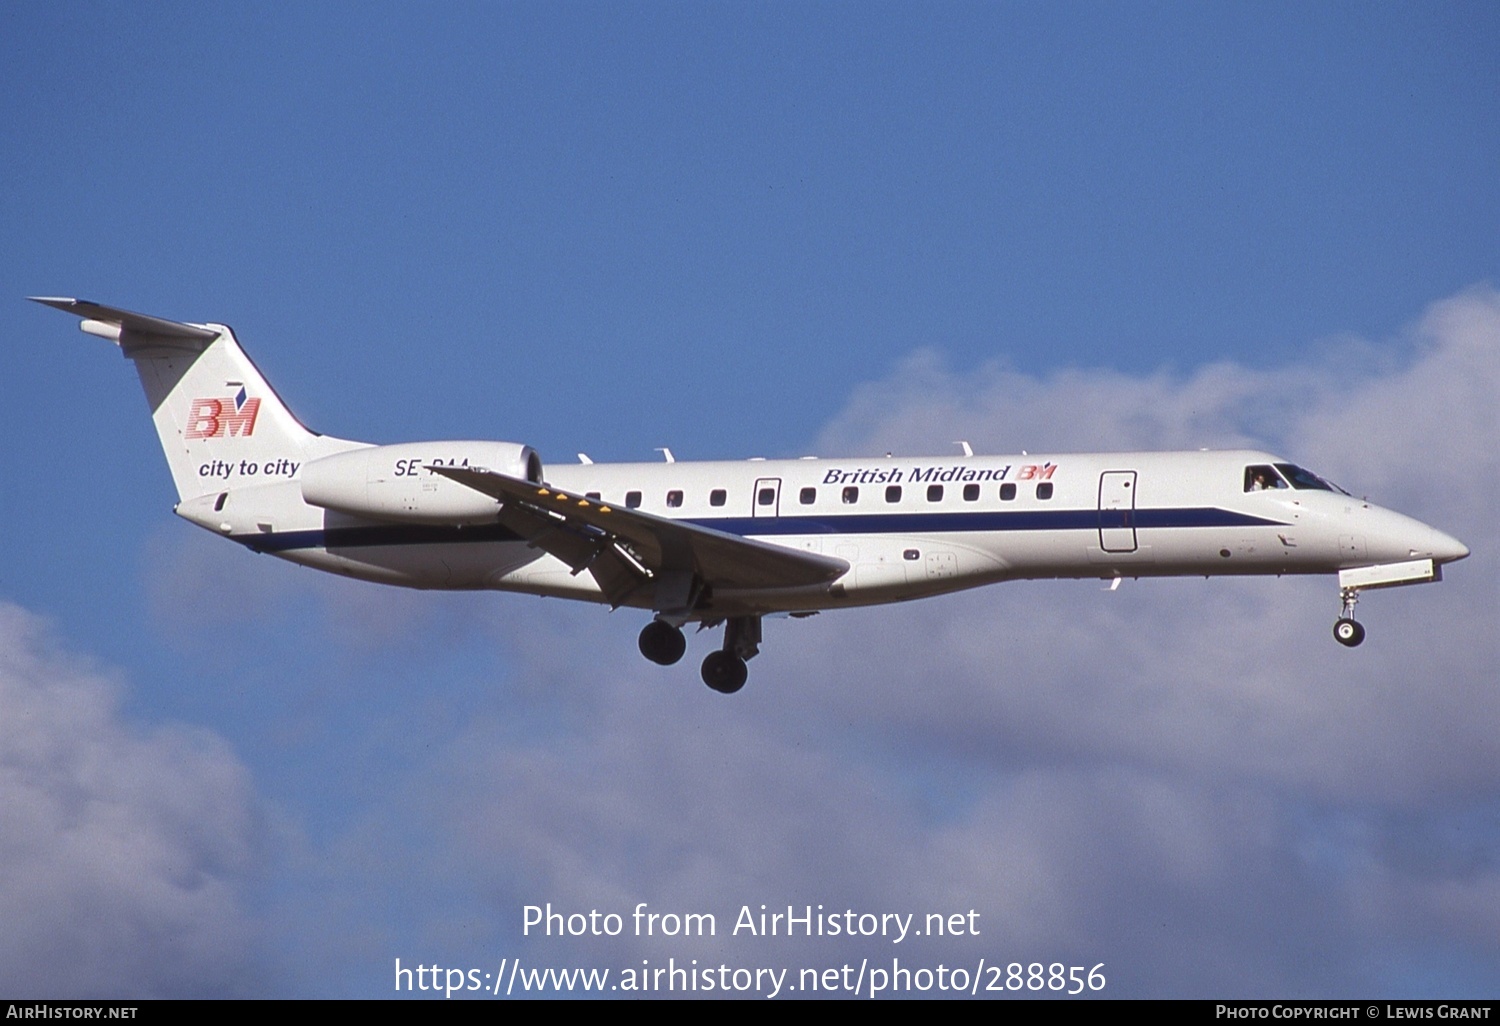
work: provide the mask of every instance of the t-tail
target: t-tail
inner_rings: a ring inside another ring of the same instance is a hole
[[[70,298],[31,297],[37,302],[82,317],[82,331],[114,341],[137,369],[180,500],[184,503],[233,488],[290,480],[307,458],[354,445],[314,434],[297,421],[239,345],[231,329],[224,325],[177,322]]]

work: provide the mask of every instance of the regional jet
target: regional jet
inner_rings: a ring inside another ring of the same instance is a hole
[[[976,455],[966,443],[960,456],[724,461],[635,463],[546,465],[529,445],[499,441],[442,441],[373,445],[313,433],[289,412],[225,325],[165,320],[76,299],[35,297],[35,301],[80,317],[84,332],[114,341],[139,372],[178,494],[177,515],[253,551],[363,580],[423,589],[489,589],[579,600],[651,612],[638,643],[647,660],[670,666],[687,650],[683,627],[724,627],[722,646],[702,660],[701,678],[719,693],[739,691],[762,641],[762,618],[902,601],[1018,579],[1097,578],[1116,584],[1125,577],[1336,574],[1342,606],[1333,633],[1342,645],[1358,646],[1366,633],[1353,614],[1361,590],[1440,580],[1442,565],[1468,556],[1466,545],[1431,526],[1359,499],[1308,470],[1265,451],[1218,451]]]

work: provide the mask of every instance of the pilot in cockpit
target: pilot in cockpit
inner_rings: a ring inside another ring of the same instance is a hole
[[[1261,465],[1247,467],[1245,474],[1245,492],[1281,489],[1288,487],[1285,481],[1275,469],[1269,466]]]

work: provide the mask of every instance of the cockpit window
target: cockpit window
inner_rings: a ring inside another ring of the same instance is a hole
[[[1288,487],[1287,483],[1272,465],[1256,465],[1245,468],[1244,490],[1248,492],[1278,489],[1284,489]]]
[[[1344,492],[1341,488],[1300,467],[1290,464],[1277,464],[1276,468],[1290,481],[1293,488],[1302,489],[1323,490]]]

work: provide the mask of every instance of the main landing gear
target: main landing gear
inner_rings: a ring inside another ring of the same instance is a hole
[[[710,653],[703,662],[701,672],[704,682],[715,691],[726,694],[735,693],[743,687],[747,678],[747,661],[758,654],[761,637],[761,618],[757,616],[731,618],[726,621],[724,643],[720,651]]]
[[[710,653],[702,662],[701,677],[709,687],[720,693],[729,694],[739,691],[748,679],[747,661],[758,654],[761,637],[761,618],[756,616],[730,618],[726,621],[723,648]],[[660,665],[671,665],[679,661],[685,653],[686,641],[681,628],[658,618],[645,626],[639,636],[639,649],[647,659]]]
[[[746,661],[730,652],[721,650],[712,652],[703,661],[701,669],[702,680],[712,689],[721,693],[728,694],[736,692],[742,688],[747,679],[748,673]]]
[[[1333,629],[1335,639],[1341,644],[1351,648],[1359,645],[1365,638],[1365,628],[1354,619],[1354,609],[1358,599],[1358,588],[1346,587],[1341,589],[1341,596],[1343,604],[1340,618],[1336,622]]]
[[[653,620],[640,633],[638,642],[641,653],[649,660],[660,665],[673,665],[681,659],[686,649],[686,640],[680,628],[661,620]]]

